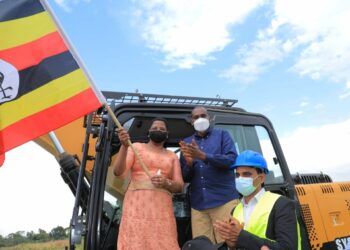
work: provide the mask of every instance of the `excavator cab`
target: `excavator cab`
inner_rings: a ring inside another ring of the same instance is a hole
[[[167,119],[168,123],[169,137],[165,146],[179,155],[179,141],[194,133],[191,123],[191,111],[196,106],[203,106],[207,108],[211,119],[211,126],[227,130],[233,139],[238,153],[248,149],[259,152],[266,158],[270,170],[265,183],[265,189],[281,194],[295,201],[302,239],[302,249],[330,249],[348,239],[344,232],[350,223],[346,221],[350,216],[339,212],[332,212],[330,215],[338,229],[344,230],[339,232],[331,231],[329,238],[316,238],[315,227],[312,218],[321,218],[321,214],[312,214],[317,208],[317,202],[309,203],[312,192],[319,186],[311,187],[306,187],[301,184],[305,180],[330,180],[328,176],[320,178],[304,176],[300,174],[291,176],[275,131],[269,119],[260,114],[248,112],[236,106],[237,100],[216,98],[201,98],[195,97],[113,92],[103,92],[109,104],[115,115],[124,128],[128,130],[132,142],[148,142],[147,132],[153,118],[160,117]],[[116,127],[112,118],[103,107],[87,116],[55,131],[58,138],[67,153],[57,154],[49,138],[45,136],[35,141],[58,157],[61,167],[61,174],[64,180],[69,186],[76,198],[73,214],[70,225],[70,249],[75,249],[77,245],[83,245],[83,249],[116,249],[119,225],[122,214],[123,197],[130,180],[128,175],[122,178],[114,176],[110,166],[120,147],[120,143],[115,131]],[[177,224],[178,240],[180,248],[191,236],[189,193],[190,185],[186,184],[182,193],[173,195],[173,206]],[[350,184],[345,184],[340,185],[339,190],[344,197],[350,193]],[[324,192],[330,195],[332,188],[328,182],[327,186],[321,187]],[[323,241],[328,248],[321,248]]]
[[[101,108],[83,118],[56,131],[56,135],[66,149],[66,154],[58,155],[61,166],[62,176],[76,197],[75,205],[71,222],[70,243],[70,249],[75,249],[76,244],[83,244],[84,249],[116,249],[118,231],[122,210],[123,197],[129,182],[128,176],[122,178],[113,176],[113,170],[109,167],[120,147],[120,143],[115,132],[116,126],[106,110]],[[153,118],[162,117],[167,119],[169,128],[169,137],[165,146],[179,155],[179,141],[195,132],[191,124],[191,111],[196,106],[202,106],[206,107],[211,118],[211,126],[227,130],[234,140],[236,148],[238,153],[248,149],[254,150],[262,153],[267,160],[270,171],[265,185],[266,189],[279,193],[291,198],[295,199],[294,185],[272,124],[265,116],[247,112],[241,108],[235,107],[237,100],[229,99],[157,95],[133,93],[103,92],[120,123],[128,130],[132,142],[148,142],[147,132]],[[182,193],[173,195],[174,212],[177,222],[179,246],[183,246],[184,242],[191,238],[189,192],[190,185],[186,184]],[[50,151],[54,151],[48,138],[42,137],[36,141]]]

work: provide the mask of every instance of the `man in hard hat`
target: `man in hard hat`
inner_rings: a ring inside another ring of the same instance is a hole
[[[278,249],[285,250],[290,249],[292,250],[301,249],[300,241],[299,228],[297,221],[294,203],[286,197],[265,190],[263,186],[268,171],[267,164],[264,158],[261,154],[247,149],[238,156],[234,165],[236,178],[236,188],[243,197],[240,203],[236,206],[230,219],[226,221],[216,221],[214,224],[215,229],[226,242],[218,249]]]

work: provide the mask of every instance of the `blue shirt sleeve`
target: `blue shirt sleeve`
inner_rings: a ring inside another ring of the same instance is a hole
[[[222,154],[214,154],[206,153],[206,158],[205,162],[210,164],[215,167],[226,169],[232,169],[232,166],[235,161],[237,154],[234,142],[230,135],[226,130],[222,130],[221,138]]]

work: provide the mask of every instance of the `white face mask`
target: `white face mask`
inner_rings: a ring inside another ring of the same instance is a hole
[[[238,192],[242,194],[244,196],[248,196],[254,192],[257,188],[253,183],[254,181],[258,176],[257,175],[254,179],[250,177],[240,177],[235,179],[236,188]]]
[[[210,124],[208,119],[204,118],[199,118],[195,120],[193,125],[194,125],[195,130],[199,132],[203,132],[207,130],[209,128]]]
[[[243,195],[244,196],[248,196],[253,193],[256,189],[256,188],[253,184],[253,178],[247,177],[238,177],[240,178],[236,178],[235,183],[236,183],[236,187],[237,191]]]

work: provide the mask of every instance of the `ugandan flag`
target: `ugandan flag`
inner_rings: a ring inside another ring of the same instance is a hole
[[[5,156],[6,155],[2,154],[0,156],[0,166],[2,166],[4,162],[5,158]]]
[[[0,0],[0,155],[15,147],[58,128],[102,106],[103,98],[99,91],[95,90],[71,53],[61,35],[53,19],[39,0]]]

